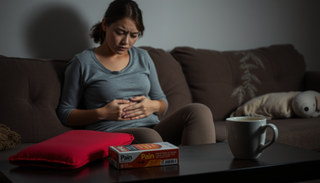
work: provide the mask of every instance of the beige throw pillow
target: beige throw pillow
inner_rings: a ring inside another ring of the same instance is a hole
[[[246,103],[239,107],[231,115],[231,117],[238,116],[261,116],[265,117],[269,120],[275,118],[289,118],[295,115],[292,109],[291,102],[293,98],[297,95],[301,93],[302,92],[282,92],[280,93],[271,93],[259,96],[248,101]]]

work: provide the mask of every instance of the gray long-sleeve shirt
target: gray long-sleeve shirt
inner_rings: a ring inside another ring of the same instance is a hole
[[[58,115],[63,124],[67,125],[67,119],[72,110],[77,108],[82,98],[88,110],[102,107],[108,103],[115,99],[128,99],[137,96],[143,95],[150,99],[155,100],[163,99],[167,104],[168,109],[168,103],[159,83],[155,67],[153,62],[147,51],[134,47],[129,50],[130,57],[129,64],[122,71],[111,71],[104,67],[97,59],[94,52],[94,49],[88,49],[76,55],[68,64],[65,74],[65,79],[62,94],[57,112]],[[159,123],[159,119],[154,113],[149,116],[138,120],[120,121],[101,121],[87,125],[86,129],[91,130],[111,132],[112,131],[126,128],[130,128],[155,125],[155,124]]]

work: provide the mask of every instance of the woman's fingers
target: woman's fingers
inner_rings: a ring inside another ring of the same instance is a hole
[[[115,99],[114,102],[118,104],[127,104],[131,103],[130,100],[122,99]]]
[[[148,111],[146,106],[144,105],[146,104],[140,103],[136,103],[138,104],[134,104],[129,106],[125,108],[124,109],[123,115],[125,119],[126,118],[137,119],[143,118],[148,116]]]
[[[133,98],[130,98],[131,102],[132,101],[138,102],[146,98],[145,96],[137,96]]]
[[[136,96],[138,97],[130,98],[131,103],[128,106],[124,107],[122,111],[123,111],[122,115],[121,115],[123,119],[139,119],[144,118],[155,112],[156,110],[155,104],[156,102],[151,100],[148,98],[144,96]]]

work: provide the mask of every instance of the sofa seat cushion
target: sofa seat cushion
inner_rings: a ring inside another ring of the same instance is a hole
[[[11,164],[25,166],[35,166],[52,168],[61,169],[73,169],[78,168],[90,162],[92,162],[105,157],[109,155],[109,146],[130,145],[134,139],[133,135],[129,134],[121,133],[112,133],[96,131],[84,130],[72,130],[37,144],[28,147],[22,150],[18,153],[9,157],[9,161]]]
[[[320,136],[320,117],[315,118],[294,118],[284,119],[268,120],[268,123],[271,123],[277,126],[279,133],[278,137],[277,142],[298,147],[302,148],[316,151],[320,151],[320,140],[319,142]],[[218,142],[226,142],[227,140],[226,125],[226,121],[216,121],[215,124],[217,139]],[[272,132],[267,129],[267,134],[266,139],[272,139]]]
[[[31,59],[6,57],[5,57],[0,57],[0,81],[1,85],[0,96],[0,115],[1,123],[7,126],[12,130],[20,134],[22,143],[35,143],[43,141],[70,130],[70,128],[63,126],[56,114],[56,109],[58,105],[61,91],[61,83],[62,83],[67,61],[61,60]]]
[[[301,91],[305,88],[303,83],[306,66],[302,55],[291,45],[275,45],[269,47],[238,51],[226,51],[222,52],[213,50],[197,49],[186,47],[178,47],[171,51],[171,53],[181,65],[191,91],[193,102],[202,103],[206,105],[211,109],[215,121],[223,120],[231,114],[236,108],[252,98],[268,93],[279,92]]]

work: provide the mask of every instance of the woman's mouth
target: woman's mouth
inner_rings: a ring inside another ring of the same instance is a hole
[[[120,51],[124,51],[127,50],[127,47],[124,47],[118,46],[118,48]]]

